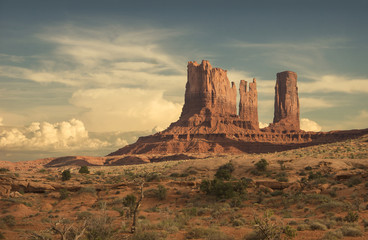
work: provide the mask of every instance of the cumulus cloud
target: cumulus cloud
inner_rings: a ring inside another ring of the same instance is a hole
[[[301,118],[300,121],[300,128],[305,131],[311,131],[318,132],[322,130],[322,127],[316,122],[312,120],[305,118]]]
[[[69,121],[65,121],[52,124],[47,122],[32,122],[29,126],[22,128],[3,129],[0,133],[0,148],[9,150],[10,149],[33,150],[31,151],[43,150],[48,151],[55,150],[96,149],[110,145],[111,143],[106,142],[96,139],[88,137],[88,133],[82,121],[76,119],[72,119]]]
[[[182,105],[168,101],[163,98],[163,92],[158,90],[151,90],[124,88],[113,89],[97,88],[99,89],[80,90],[74,93],[70,101],[72,104],[86,109],[84,113],[79,116],[86,124],[88,128],[98,132],[107,131],[132,131],[148,129],[152,129],[156,126],[166,127],[172,122],[177,120],[181,111]]]
[[[261,122],[259,122],[259,128],[264,128],[269,126],[269,124]]]

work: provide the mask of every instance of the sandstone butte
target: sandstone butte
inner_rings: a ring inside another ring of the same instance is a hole
[[[368,129],[324,132],[306,132],[300,129],[299,117],[300,113],[297,82],[297,76],[296,72],[286,71],[278,73],[275,87],[274,120],[268,127],[260,129],[258,119],[258,106],[256,78],[250,84],[241,79],[239,90],[240,95],[239,114],[237,110],[237,90],[234,82],[230,82],[227,76],[227,71],[219,68],[213,68],[208,61],[203,60],[201,64],[194,62],[188,62],[187,71],[187,79],[184,105],[179,120],[173,123],[165,130],[150,136],[140,137],[136,143],[124,147],[108,155],[111,156],[129,154],[169,154],[192,153],[260,153],[274,152],[320,144],[345,140],[351,138],[355,138],[368,133]]]

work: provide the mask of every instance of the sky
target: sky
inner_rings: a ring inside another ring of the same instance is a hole
[[[276,73],[287,70],[297,72],[300,103],[301,125],[304,130],[324,131],[363,128],[368,128],[368,13],[368,1],[308,0],[209,1],[180,1],[70,0],[58,1],[0,0],[0,160],[19,161],[69,155],[103,156],[125,145],[136,141],[139,136],[148,135],[164,129],[179,117],[184,100],[187,61],[209,60],[212,66],[228,70],[228,78],[238,86],[240,80],[257,79],[259,114],[260,125],[265,126],[273,120],[274,89]]]

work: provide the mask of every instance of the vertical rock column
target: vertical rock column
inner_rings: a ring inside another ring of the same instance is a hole
[[[299,106],[298,90],[297,83],[297,73],[289,71],[285,71],[283,72],[277,73],[277,79],[275,89],[275,98],[274,113],[273,126],[285,130],[300,130],[300,122],[299,117],[300,113]]]
[[[239,115],[240,119],[250,122],[252,130],[253,129],[258,129],[259,127],[258,116],[258,103],[257,94],[256,79],[254,78],[252,83],[249,83],[249,91],[247,91],[247,82],[243,80],[240,81],[240,86],[239,91],[240,95],[239,110]]]
[[[227,71],[219,68],[213,68],[208,61],[203,60],[201,64],[194,62],[188,62],[188,71],[184,105],[182,110],[181,119],[186,119],[196,114],[201,115],[206,114],[226,116],[232,115],[236,115],[236,88],[234,83],[230,83],[227,76]]]

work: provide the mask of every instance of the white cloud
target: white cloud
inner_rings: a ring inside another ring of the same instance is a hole
[[[43,150],[47,151],[58,150],[91,149],[96,149],[108,146],[109,142],[104,142],[97,139],[90,139],[82,121],[76,119],[72,119],[69,121],[65,121],[52,124],[47,122],[34,122],[22,129],[15,128],[9,129],[5,129],[0,132],[0,147],[4,150],[15,149],[33,151],[38,151]]]
[[[316,122],[306,118],[302,118],[301,120],[300,118],[300,128],[305,131],[311,131],[318,132],[322,130],[322,127],[317,123]]]
[[[177,31],[170,29],[149,28],[145,29],[133,29],[122,26],[116,27],[109,26],[89,28],[82,28],[75,25],[65,25],[46,29],[44,33],[38,35],[41,41],[50,43],[54,45],[54,50],[46,56],[32,56],[32,69],[21,65],[17,66],[4,65],[0,66],[0,76],[30,80],[40,83],[48,83],[55,82],[77,87],[124,86],[133,86],[142,88],[172,90],[184,86],[186,70],[184,57],[169,54],[164,49],[164,42],[181,34]]]
[[[261,122],[259,122],[259,128],[264,128],[269,126],[269,124]]]
[[[173,103],[164,99],[162,91],[154,90],[132,89],[125,88],[111,89],[100,88],[98,89],[80,90],[74,93],[71,99],[71,103],[79,107],[87,109],[80,117],[92,131],[133,131],[147,129],[152,129],[156,126],[167,126],[172,122],[177,120],[181,111],[182,105]]]

